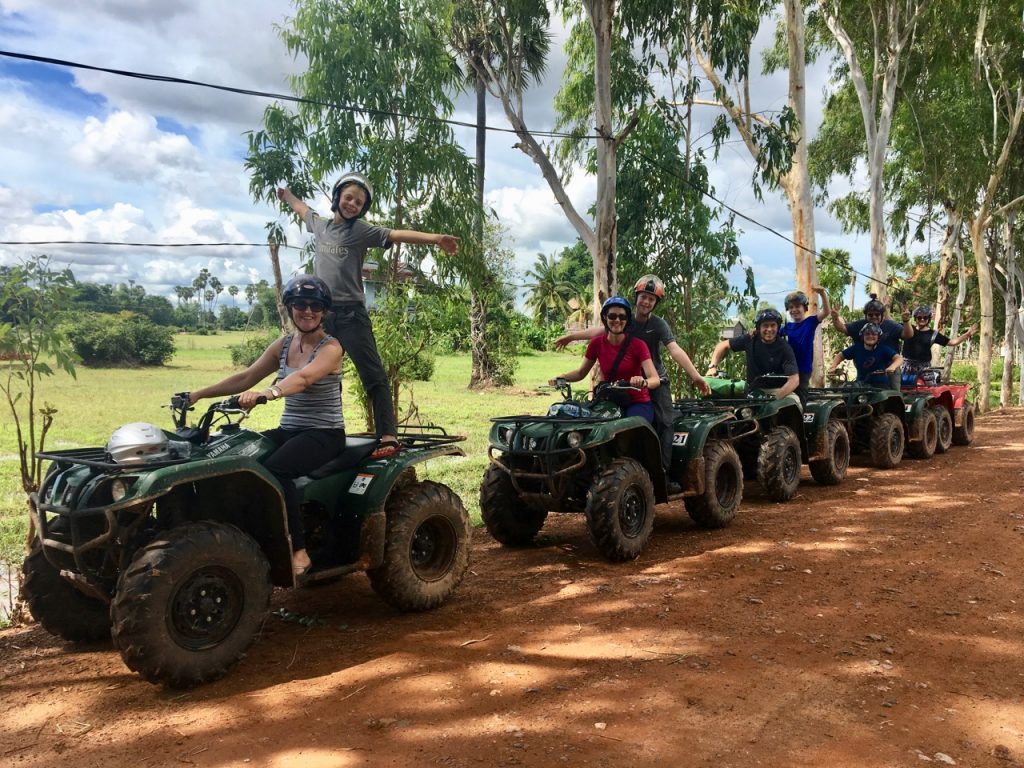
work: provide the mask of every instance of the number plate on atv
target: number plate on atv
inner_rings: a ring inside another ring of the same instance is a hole
[[[815,419],[815,414],[812,412],[808,412],[803,414],[803,421],[806,423],[813,423]]]
[[[673,445],[680,446],[686,445],[688,437],[688,432],[675,432],[673,436]]]
[[[374,474],[357,474],[348,491],[350,494],[361,495],[365,494],[370,484],[374,478]]]
[[[906,403],[905,406],[905,411],[909,413],[912,409],[913,405],[912,403]]]

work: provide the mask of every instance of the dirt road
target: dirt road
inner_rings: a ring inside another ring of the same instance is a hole
[[[476,530],[471,571],[451,604],[429,614],[397,615],[376,598],[361,575],[313,590],[275,594],[273,615],[246,659],[226,679],[183,694],[154,687],[130,673],[110,647],[75,649],[32,627],[0,632],[0,762],[18,768],[145,766],[670,766],[1012,766],[1024,764],[1024,411],[980,419],[975,446],[880,473],[858,460],[844,485],[826,490],[806,477],[796,498],[781,506],[763,502],[752,487],[732,527],[712,533],[696,530],[679,504],[661,507],[652,545],[637,562],[611,566],[595,555],[579,516],[552,516],[533,550],[506,550]]]

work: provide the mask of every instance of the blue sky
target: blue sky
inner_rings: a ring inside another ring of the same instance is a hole
[[[181,85],[147,82],[100,73],[35,64],[0,56],[0,240],[76,240],[258,243],[265,240],[265,223],[284,220],[277,211],[251,200],[242,161],[246,148],[244,131],[259,127],[266,100]],[[98,0],[85,4],[39,0],[0,0],[0,49],[109,67],[185,78],[271,92],[287,92],[287,77],[300,70],[273,29],[294,11],[288,0],[257,0],[233,7],[188,0],[172,3],[149,0]],[[173,296],[173,286],[187,283],[205,265],[228,286],[271,277],[267,248],[238,245],[193,250],[118,248],[85,245],[47,247],[56,262],[70,265],[79,279],[112,282],[133,280],[155,293]],[[535,166],[515,148],[509,134],[492,134],[488,144],[487,199],[506,227],[520,273],[531,266],[538,252],[553,253],[576,239]],[[790,216],[782,197],[768,192],[760,203],[750,189],[751,159],[741,144],[731,144],[711,170],[717,196],[745,214],[790,236]],[[742,255],[754,266],[759,290],[768,301],[776,301],[793,286],[793,246],[747,222],[740,222]],[[852,251],[856,269],[868,273],[867,236],[847,237],[823,209],[816,212],[817,248],[840,247]],[[556,46],[549,80],[530,94],[531,125],[552,125],[551,100],[557,88],[562,55]],[[757,83],[761,109],[779,109],[785,102],[785,76],[781,72]],[[817,128],[825,84],[825,67],[818,67],[808,75],[809,126]],[[568,189],[581,212],[591,207],[596,184],[579,172]],[[0,246],[0,263],[6,264],[39,252],[39,248]],[[489,120],[506,127],[499,104],[490,104]],[[473,119],[469,97],[461,99],[459,119]],[[285,270],[297,268],[297,252],[284,252]],[[456,135],[471,149],[471,132],[462,129]],[[305,236],[292,229],[288,243],[300,243]],[[326,200],[313,203],[326,213]]]

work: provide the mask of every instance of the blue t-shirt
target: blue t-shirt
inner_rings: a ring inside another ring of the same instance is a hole
[[[857,372],[857,380],[875,387],[886,388],[890,386],[887,374],[869,375],[875,371],[883,370],[889,366],[898,353],[890,347],[879,344],[874,348],[868,351],[862,343],[856,343],[843,350],[842,354],[845,359],[854,361]]]
[[[813,371],[813,350],[815,333],[820,321],[817,314],[809,315],[802,321],[798,323],[791,321],[786,323],[784,333],[795,354],[799,373],[809,373]]]

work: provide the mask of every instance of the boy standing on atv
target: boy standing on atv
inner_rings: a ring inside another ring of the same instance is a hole
[[[748,391],[755,388],[757,379],[763,376],[787,376],[787,382],[775,391],[775,399],[780,400],[793,394],[801,405],[806,401],[806,393],[801,386],[799,371],[793,348],[778,334],[784,318],[774,307],[759,310],[755,318],[755,334],[742,334],[734,338],[720,341],[713,350],[707,376],[716,375],[718,363],[731,351],[742,351],[746,353],[747,385]]]
[[[811,287],[821,298],[819,310],[816,315],[808,315],[809,303],[808,296],[801,291],[796,291],[786,296],[785,307],[792,320],[784,325],[784,334],[796,357],[799,372],[801,388],[805,390],[809,387],[811,376],[813,372],[814,341],[818,325],[831,315],[831,308],[826,291],[819,284]]]
[[[977,325],[972,325],[964,334],[952,339],[929,327],[932,319],[932,310],[925,306],[917,306],[912,312],[913,324],[911,322],[911,313],[905,311],[903,315],[904,323],[904,334],[910,331],[911,335],[905,343],[903,351],[905,370],[916,372],[931,366],[931,346],[936,345],[950,347],[955,347],[967,340],[977,331]]]
[[[857,380],[873,387],[884,388],[891,388],[890,376],[899,371],[903,360],[902,356],[890,347],[881,343],[882,329],[874,323],[868,323],[861,328],[861,340],[840,352],[834,358],[829,373],[835,374],[839,365],[844,359],[853,360],[857,371]]]
[[[660,442],[663,467],[667,473],[671,463],[674,413],[671,390],[666,370],[661,358],[662,345],[674,361],[684,369],[697,389],[704,395],[710,394],[710,388],[685,352],[676,341],[673,333],[667,322],[652,312],[667,293],[663,282],[657,275],[649,274],[639,278],[634,287],[635,316],[625,333],[641,339],[647,346],[662,385],[650,391],[655,413],[655,426]],[[573,341],[588,339],[601,334],[601,328],[594,327],[570,333],[554,341],[555,348],[560,349]],[[670,493],[678,492],[674,487],[677,483],[670,481]]]
[[[285,187],[277,190],[278,199],[284,201],[306,225],[316,240],[315,273],[329,287],[333,300],[331,310],[324,320],[325,331],[339,340],[347,355],[351,358],[371,403],[379,445],[372,458],[388,457],[400,450],[397,434],[397,426],[388,378],[379,355],[366,308],[362,277],[363,262],[369,247],[389,248],[394,243],[437,245],[450,255],[458,251],[458,238],[447,234],[426,233],[410,230],[395,230],[368,224],[362,220],[373,202],[373,187],[361,173],[349,173],[342,176],[332,189],[332,219],[326,221]]]

